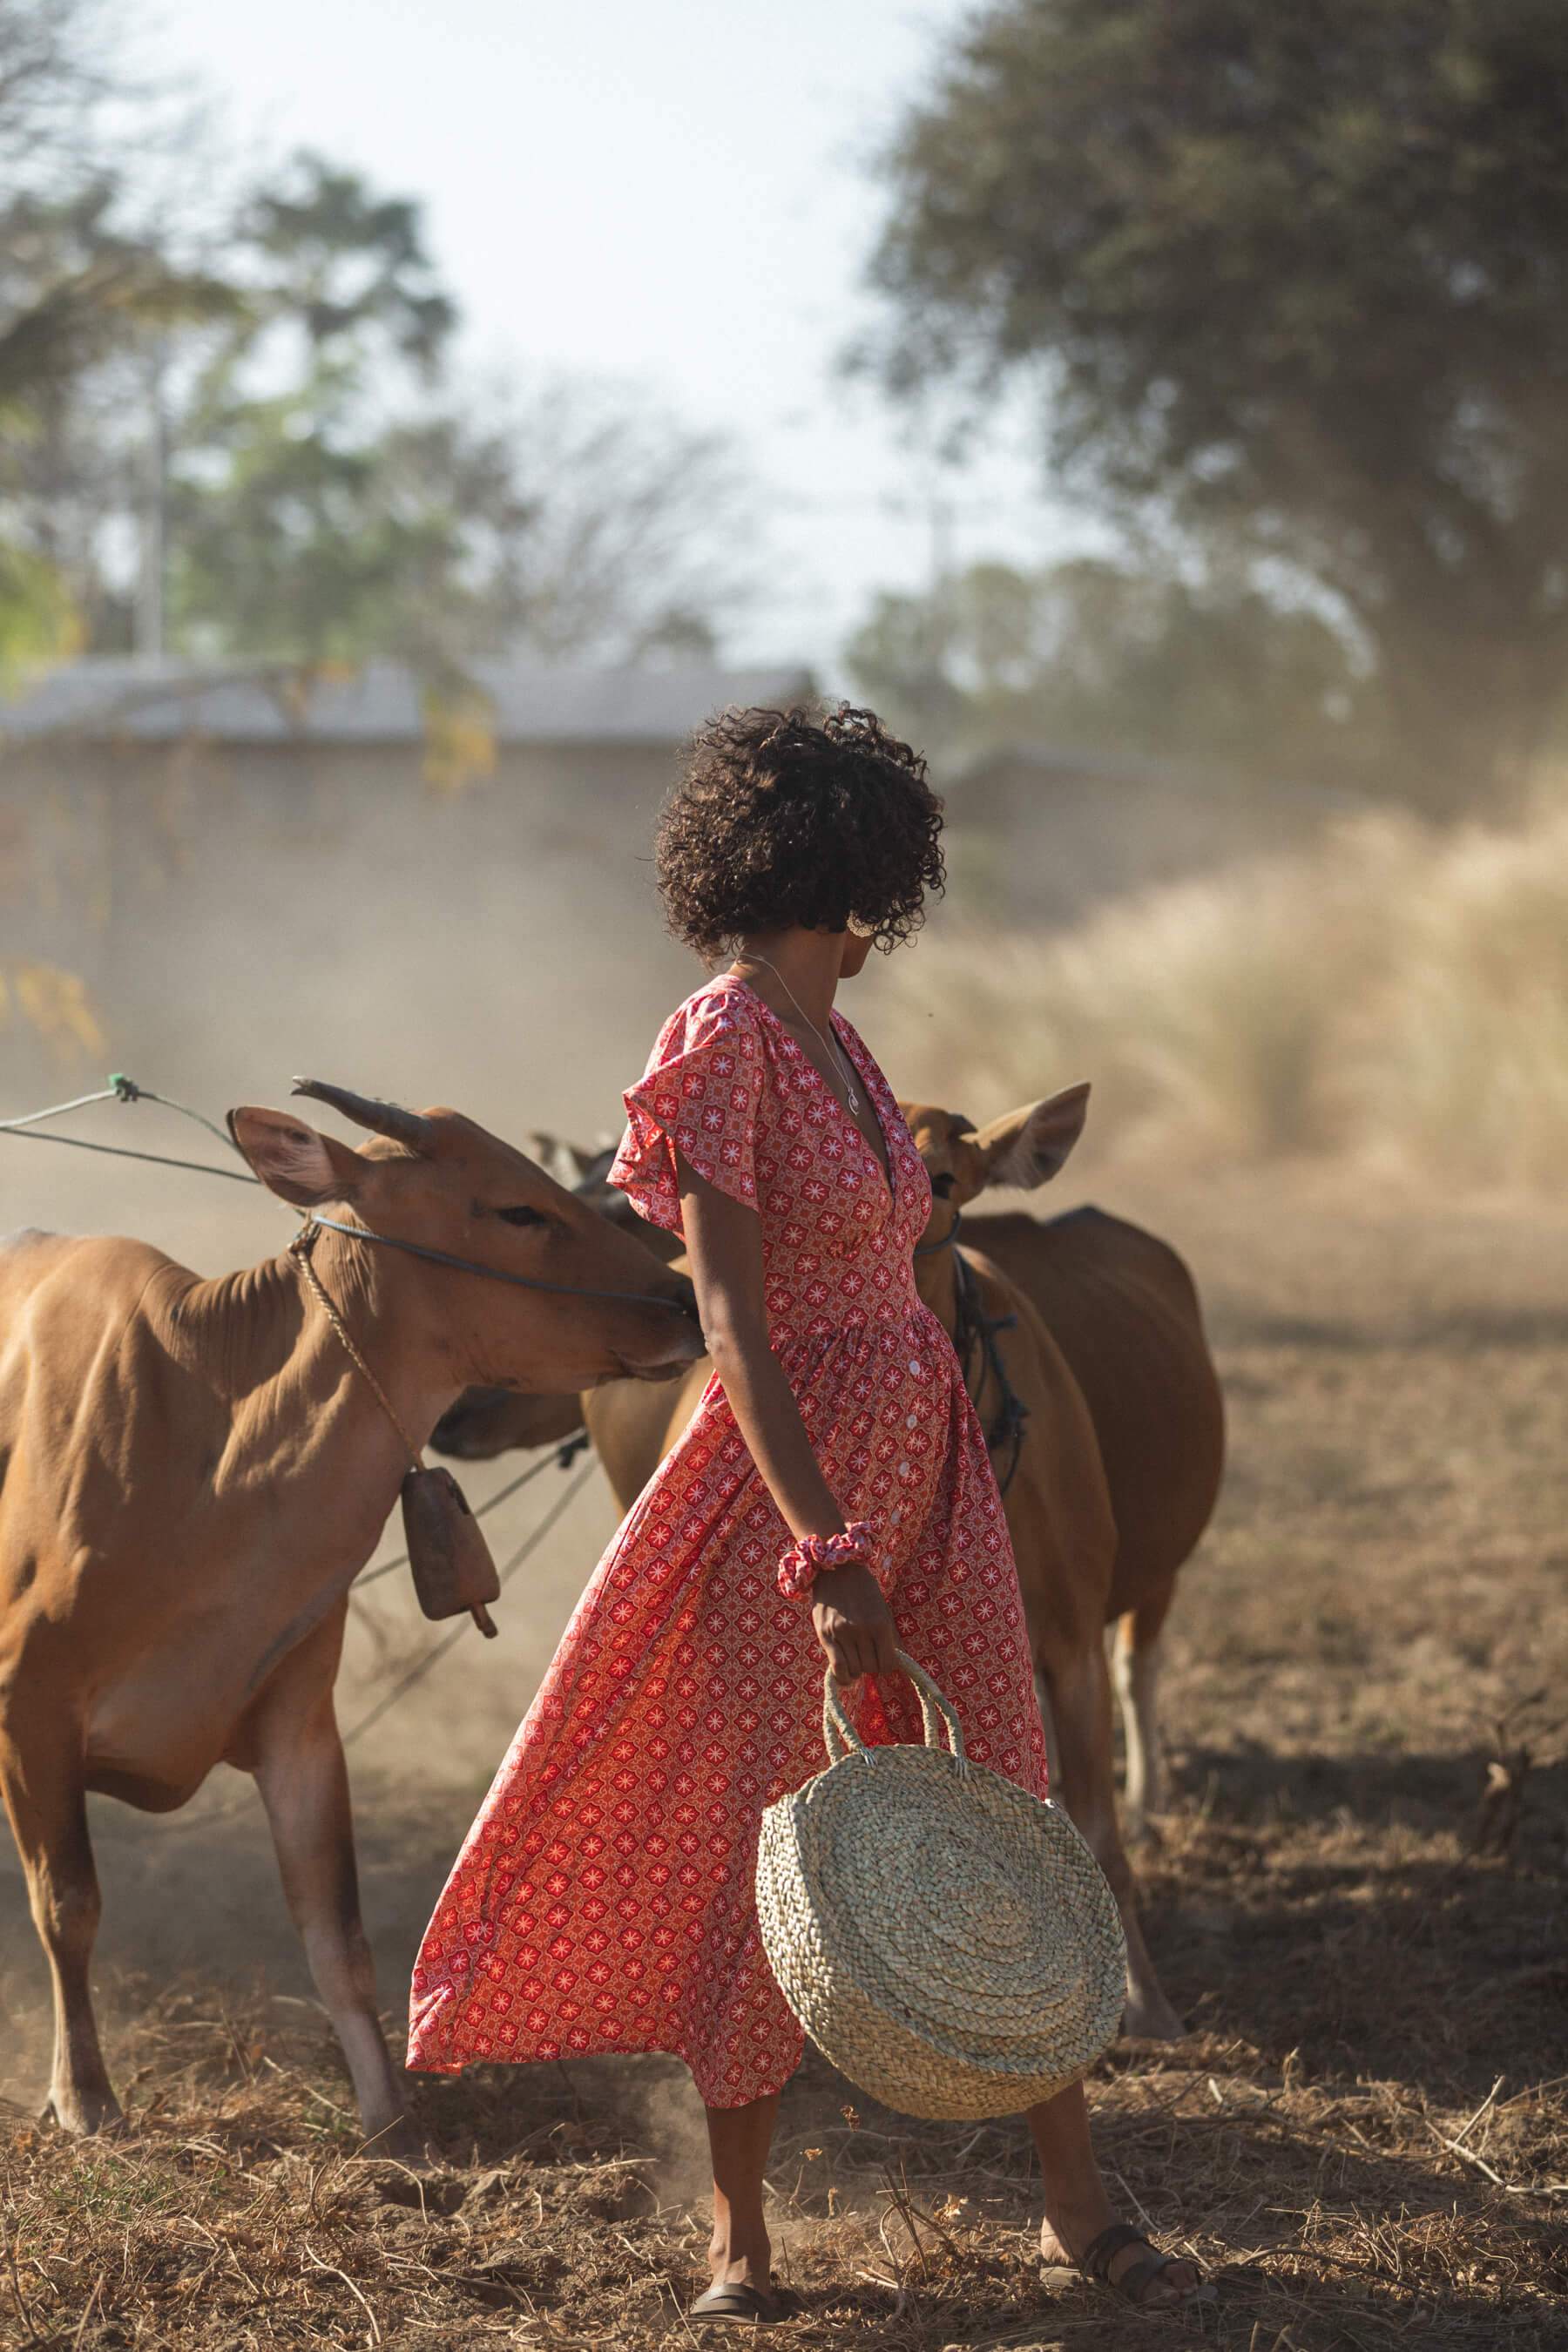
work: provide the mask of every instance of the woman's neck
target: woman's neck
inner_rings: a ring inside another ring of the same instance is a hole
[[[777,1014],[793,1024],[802,1016],[824,1033],[827,1029],[839,978],[843,950],[842,935],[796,928],[785,931],[748,937],[738,950],[734,961],[748,982]]]

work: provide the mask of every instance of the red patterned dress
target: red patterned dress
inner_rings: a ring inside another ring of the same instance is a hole
[[[752,1885],[762,1809],[822,1769],[822,1656],[806,1604],[779,1595],[775,1564],[790,1538],[715,1378],[690,1424],[609,1544],[473,1825],[428,1927],[414,1973],[409,2063],[432,2072],[586,2053],[669,2052],[685,2060],[707,2105],[738,2106],[780,2088],[798,2063],[803,2037],[773,1982],[759,1943]],[[986,1447],[946,1334],[915,1292],[911,1253],[930,1214],[930,1182],[886,1081],[852,1028],[836,1013],[837,1037],[866,1085],[889,1147],[891,1186],[860,1130],[783,1023],[745,983],[729,975],[701,987],[663,1026],[644,1079],[625,1096],[629,1122],[611,1177],[653,1223],[681,1230],[675,1155],[762,1217],[770,1342],[787,1373],[819,1462],[847,1516],[875,1527],[900,1640],[956,1703],[971,1754],[1044,1795],[1045,1759],[1016,1567]],[[857,1717],[868,1738],[919,1738],[919,1712],[902,1677],[858,1686]]]

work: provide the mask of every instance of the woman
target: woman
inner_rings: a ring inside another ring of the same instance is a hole
[[[410,2063],[433,2071],[580,2053],[672,2051],[687,2062],[707,2108],[714,2180],[712,2280],[693,2317],[774,2318],[763,2188],[780,2093],[803,2043],[760,1950],[752,1885],[761,1811],[822,1769],[820,1693],[824,1652],[868,1739],[920,1737],[918,1709],[892,1659],[900,1645],[929,1668],[957,1706],[971,1755],[1044,1795],[1045,1759],[1016,1570],[988,1453],[946,1335],[915,1293],[911,1253],[931,1212],[930,1182],[881,1072],[833,1003],[837,984],[909,937],[942,877],[940,810],[920,758],[862,710],[818,719],[805,712],[730,711],[702,731],[660,824],[658,873],[672,930],[706,960],[732,959],[665,1023],[644,1078],[625,1096],[629,1122],[610,1177],[650,1222],[683,1234],[715,1370],[693,1422],[609,1545],[462,1851],[429,1927],[415,1975]],[[1113,2216],[1093,2157],[1080,2085],[1029,2112],[1046,2188],[1042,2247],[1152,2308],[1204,2294],[1193,2265],[1163,2255]]]

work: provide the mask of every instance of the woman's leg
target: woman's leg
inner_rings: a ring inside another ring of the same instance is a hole
[[[706,2108],[714,2183],[714,2219],[710,2257],[714,2284],[746,2284],[765,2293],[770,2280],[771,2249],[763,2215],[763,2180],[778,2111],[779,2095],[774,2093],[739,2107]]]
[[[1115,2221],[1092,2147],[1087,2103],[1081,2083],[1027,2110],[1027,2119],[1040,2162],[1044,2183],[1045,2219],[1041,2232],[1041,2250],[1048,2260],[1076,2263],[1096,2238]],[[1151,2308],[1184,2299],[1199,2285],[1199,2273],[1185,2259],[1173,2262],[1151,2282],[1142,2300]],[[1111,2284],[1133,2263],[1149,2259],[1146,2247],[1131,2243],[1112,2257],[1109,2268]]]

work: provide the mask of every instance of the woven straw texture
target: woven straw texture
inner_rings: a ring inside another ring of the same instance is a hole
[[[848,1722],[829,1675],[824,1708],[829,1769],[764,1811],[755,1877],[763,1945],[783,1995],[805,2032],[843,2074],[884,2103],[916,2117],[964,2120],[1016,2112],[1061,2090],[1086,2072],[1116,2035],[1124,2000],[1125,1946],[1112,1895],[1089,1848],[1060,1809],[964,1757],[960,1726],[948,1702],[914,1661],[899,1654],[920,1696],[927,1744],[864,1748]],[[951,1753],[940,1745],[939,1717],[947,1729]]]

